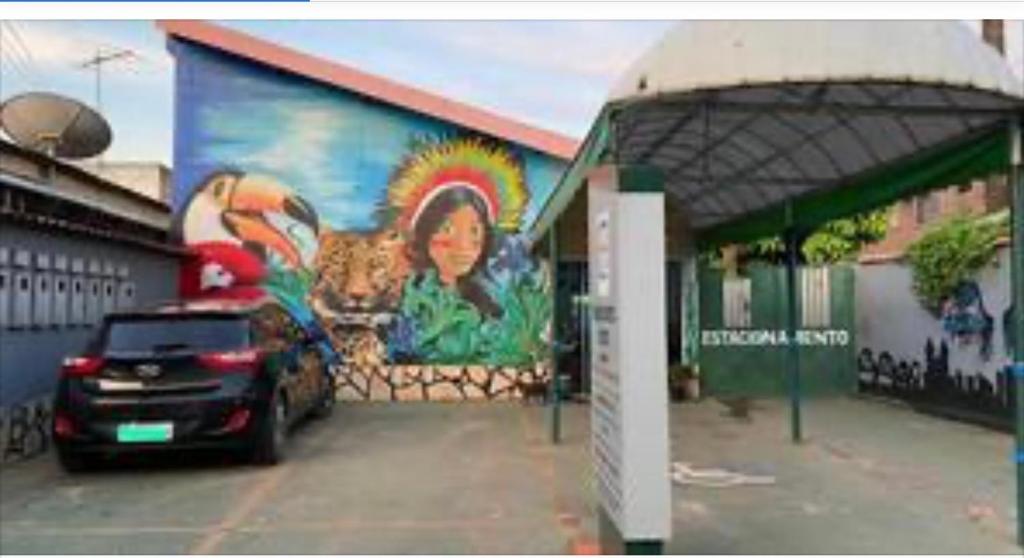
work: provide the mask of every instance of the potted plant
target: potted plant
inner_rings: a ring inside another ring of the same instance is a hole
[[[700,399],[700,385],[699,368],[697,364],[685,366],[684,373],[684,387],[685,395],[687,400],[696,401]]]
[[[669,367],[669,390],[670,396],[672,401],[697,400],[700,396],[698,368],[694,365],[674,364]]]

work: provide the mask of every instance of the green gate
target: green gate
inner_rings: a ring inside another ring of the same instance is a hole
[[[699,272],[700,313],[699,360],[703,389],[706,394],[714,396],[784,396],[787,392],[789,373],[785,342],[787,297],[784,266],[758,265],[748,265],[738,278],[727,280],[721,270],[702,267]],[[802,392],[809,396],[853,393],[856,389],[854,272],[850,265],[837,265],[814,271],[804,268],[798,269],[798,325],[802,342],[800,351]],[[815,298],[812,303],[804,298]]]

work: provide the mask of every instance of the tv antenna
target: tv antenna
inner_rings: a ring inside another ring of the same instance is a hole
[[[87,70],[91,68],[95,70],[95,110],[102,114],[102,74],[104,65],[121,60],[125,60],[138,58],[137,53],[131,49],[98,46],[93,56],[81,62],[77,67]]]

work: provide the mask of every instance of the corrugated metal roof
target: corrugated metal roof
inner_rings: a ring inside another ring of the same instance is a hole
[[[774,218],[780,206],[791,200],[803,200],[818,208],[833,193],[844,199],[843,210],[863,209],[867,198],[878,204],[921,188],[942,185],[910,181],[895,171],[939,154],[946,158],[979,141],[991,142],[1024,107],[1023,89],[999,54],[958,22],[759,21],[755,22],[700,21],[680,23],[628,70],[613,90],[602,114],[612,132],[588,136],[605,140],[616,164],[655,166],[665,174],[665,190],[679,200],[688,222],[698,231],[716,230],[754,215]],[[534,228],[533,236],[540,234],[581,184],[583,171],[576,160]],[[994,151],[981,150],[976,159],[960,161],[965,168],[991,169]],[[883,175],[889,179],[900,175],[900,186],[887,193],[874,177]],[[959,175],[950,170],[945,175],[927,173],[931,181]],[[587,143],[580,153],[604,149]],[[822,218],[840,213],[836,211],[814,211]],[[913,180],[923,180],[924,174],[915,166]]]

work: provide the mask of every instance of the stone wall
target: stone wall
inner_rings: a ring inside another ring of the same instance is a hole
[[[530,367],[507,367],[476,365],[391,365],[369,366],[343,366],[338,374],[339,398],[348,401],[456,401],[517,399],[522,397],[524,389],[529,390],[529,386],[536,386],[539,390],[548,384],[550,377],[549,368],[546,363]]]

